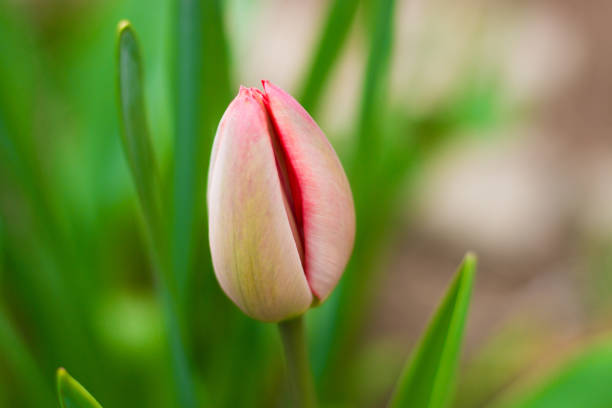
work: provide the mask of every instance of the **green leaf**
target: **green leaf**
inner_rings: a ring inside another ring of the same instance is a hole
[[[384,0],[377,3],[377,10],[374,16],[373,29],[370,40],[370,46],[364,79],[361,101],[357,139],[357,148],[354,166],[366,172],[370,170],[367,164],[377,163],[377,156],[382,140],[378,119],[385,104],[384,92],[386,91],[386,82],[391,54],[393,41],[394,13],[396,0]],[[358,173],[361,177],[364,173]]]
[[[518,390],[511,390],[496,404],[492,404],[496,408],[573,408],[577,407],[600,408],[612,407],[612,340],[607,338],[607,341],[593,345],[567,361],[559,368],[546,376],[534,386],[522,387]]]
[[[162,204],[157,167],[150,139],[144,104],[142,65],[139,45],[130,23],[124,20],[118,24],[118,83],[120,114],[122,129],[122,139],[125,151],[140,200],[141,205],[150,234],[153,261],[158,278],[158,294],[162,306],[171,354],[171,362],[179,406],[190,408],[196,406],[196,396],[186,351],[185,330],[180,305],[177,299],[176,281],[170,272],[168,246],[164,225],[162,221]]]
[[[338,59],[341,50],[346,41],[348,33],[360,2],[357,0],[336,0],[330,7],[328,16],[325,23],[309,70],[303,84],[299,99],[304,107],[312,113],[316,110],[319,104],[322,91],[326,83],[329,79],[329,73]]]
[[[184,300],[189,286],[189,277],[192,270],[198,242],[206,242],[205,179],[208,161],[217,124],[231,99],[228,49],[224,27],[223,2],[219,0],[201,1],[181,0],[176,2],[175,40],[173,62],[175,137],[174,150],[172,236],[172,263],[180,300]],[[207,245],[199,248],[207,251]],[[207,278],[213,274],[206,273]],[[208,255],[202,258],[208,260]]]
[[[469,305],[476,264],[476,257],[472,254],[467,254],[455,278],[420,343],[401,376],[390,405],[393,408],[409,407],[430,408],[438,408],[446,406],[449,401],[459,356],[460,348]]]
[[[371,290],[376,269],[373,265],[383,243],[383,233],[388,225],[387,218],[392,216],[392,209],[382,205],[382,212],[380,202],[371,203],[372,191],[377,190],[381,182],[375,177],[380,173],[378,168],[382,163],[379,149],[383,139],[379,119],[379,113],[385,110],[386,102],[380,98],[385,93],[392,45],[395,0],[382,0],[375,3],[375,11],[372,15],[373,19],[373,29],[371,34],[358,118],[356,148],[347,167],[355,203],[357,218],[360,222],[352,258],[340,283],[329,300],[316,311],[317,319],[317,326],[323,327],[328,335],[318,339],[313,355],[315,363],[314,368],[321,394],[324,398],[335,399],[343,398],[350,393],[344,373],[349,370],[350,360],[345,357],[352,353],[346,352],[355,346],[355,339],[363,321],[362,317],[371,300]]]
[[[57,371],[57,387],[60,405],[63,408],[103,408],[95,399],[82,385],[69,375],[67,371],[63,368],[59,368]]]
[[[159,245],[163,236],[161,218],[161,198],[158,171],[151,141],[146,114],[143,85],[142,61],[139,44],[130,23],[124,20],[118,24],[118,45],[117,50],[118,66],[118,85],[121,131],[123,147],[140,200],[146,221],[154,240]]]

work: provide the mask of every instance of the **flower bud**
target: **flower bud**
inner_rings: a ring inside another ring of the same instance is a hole
[[[319,127],[298,102],[280,88],[263,80],[264,91],[242,87],[223,115],[216,134],[209,168],[207,201],[209,221],[209,238],[214,269],[222,289],[247,315],[263,321],[276,322],[302,314],[310,307],[325,300],[336,285],[349,259],[353,246],[355,230],[355,217],[352,195],[348,181],[337,155]]]

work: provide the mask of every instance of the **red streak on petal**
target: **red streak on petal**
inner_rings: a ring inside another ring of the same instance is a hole
[[[278,143],[282,151],[283,158],[277,158],[277,165],[282,184],[291,207],[301,243],[303,251],[302,264],[307,281],[309,282],[309,276],[306,261],[307,244],[304,233],[304,205],[301,188],[294,165],[291,161],[286,148],[283,142],[285,139],[282,135],[273,113],[270,107],[268,96],[265,92],[265,81],[261,81],[264,85],[263,100],[269,117],[274,127]],[[282,174],[285,170],[289,182],[289,186],[286,185],[285,178]],[[318,296],[313,292],[314,296]]]

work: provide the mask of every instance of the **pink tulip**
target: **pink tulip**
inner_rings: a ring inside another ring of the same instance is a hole
[[[348,181],[336,153],[317,124],[298,102],[283,90],[267,81],[262,81],[264,90],[242,87],[223,115],[216,134],[212,152],[208,180],[209,237],[213,263],[217,278],[223,290],[247,315],[263,321],[276,322],[297,316],[326,299],[336,285],[349,259],[353,246],[355,230],[355,217],[352,195]]]

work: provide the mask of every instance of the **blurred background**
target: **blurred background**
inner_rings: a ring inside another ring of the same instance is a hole
[[[55,368],[63,365],[107,407],[169,407],[184,401],[168,329],[139,202],[121,146],[116,89],[116,24],[125,17],[131,20],[142,46],[147,112],[167,213],[173,273],[187,284],[179,295],[184,355],[196,406],[283,406],[281,351],[275,327],[245,319],[220,291],[210,268],[203,199],[208,156],[217,121],[240,85],[257,86],[265,78],[291,92],[314,116],[337,150],[351,179],[357,207],[358,235],[353,259],[336,293],[325,305],[309,313],[311,357],[321,402],[330,407],[383,407],[406,358],[421,335],[467,249],[478,253],[479,265],[453,407],[485,407],[541,382],[553,368],[607,336],[612,309],[612,145],[609,141],[612,58],[609,1],[407,0],[358,1],[238,0],[205,2],[158,0],[0,0],[0,407],[56,406],[53,385]]]

